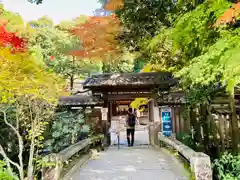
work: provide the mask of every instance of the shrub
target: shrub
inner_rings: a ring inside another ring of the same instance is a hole
[[[65,111],[56,114],[54,120],[51,130],[51,136],[47,142],[46,143],[49,148],[50,152],[58,152],[75,143],[87,137],[90,131],[88,126],[84,124],[84,117],[82,113],[80,112]]]
[[[239,180],[240,178],[240,155],[236,156],[231,155],[233,154],[228,153],[224,153],[220,158],[221,159],[216,159],[213,164],[214,172],[214,176],[219,180]]]
[[[178,140],[187,146],[193,149],[194,150],[198,149],[197,148],[197,145],[192,136],[192,132],[190,131],[186,132],[178,133],[176,135],[177,140]]]
[[[5,162],[1,161],[0,162],[0,180],[17,180],[17,178],[14,174],[13,177],[8,170],[7,170]]]

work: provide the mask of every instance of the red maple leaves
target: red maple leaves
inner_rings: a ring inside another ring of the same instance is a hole
[[[119,30],[120,24],[120,22],[118,18],[114,15],[109,15],[111,16],[97,16],[89,17],[88,21],[84,24],[76,26],[72,31],[74,35],[78,36],[80,39],[82,43],[83,47],[82,49],[71,52],[71,54],[75,56],[86,57],[102,57],[106,55],[114,55],[118,53],[119,52],[119,48],[117,44],[116,36]]]
[[[237,20],[237,18],[240,14],[240,2],[239,2],[235,4],[225,12],[223,16],[220,17],[217,21],[215,25],[218,26],[222,24],[235,24]]]
[[[23,52],[25,50],[26,44],[24,39],[19,37],[14,33],[8,32],[5,27],[5,25],[1,25],[0,28],[0,46],[5,47],[10,47],[13,52]]]
[[[53,61],[54,61],[55,56],[54,58],[54,56],[50,56],[50,60]]]

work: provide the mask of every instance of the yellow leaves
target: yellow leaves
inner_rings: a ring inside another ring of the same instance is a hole
[[[132,100],[131,107],[137,109],[141,112],[144,111],[144,107],[141,105],[147,105],[148,101],[148,99],[146,98],[136,98],[133,102]],[[162,71],[166,70],[164,69],[163,66],[156,64],[150,64],[150,63],[146,65],[141,71],[142,72],[156,72],[164,70]]]
[[[13,94],[12,94],[9,92],[5,92],[0,89],[0,93],[1,91],[0,96],[0,102],[1,104],[5,104],[10,103],[11,104],[15,102],[15,100]]]
[[[133,108],[137,109],[141,112],[145,111],[144,110],[144,107],[141,106],[149,104],[148,103],[148,99],[146,98],[137,98],[133,101],[132,101],[130,106]]]
[[[146,65],[141,71],[142,72],[153,72],[166,71],[166,69],[160,64],[150,64],[150,63]]]
[[[6,96],[4,95],[2,95],[1,100],[2,103],[7,103],[8,101]]]
[[[0,101],[4,103],[8,103],[13,102],[13,97],[22,96],[33,96],[37,98],[44,99],[50,102],[55,104],[60,88],[59,83],[60,85],[60,79],[55,75],[51,73],[47,72],[38,65],[36,63],[32,56],[27,53],[11,53],[10,48],[1,48],[0,51],[0,93],[1,97]]]

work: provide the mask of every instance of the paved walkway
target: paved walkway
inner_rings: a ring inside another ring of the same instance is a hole
[[[106,151],[94,155],[94,157],[85,164],[82,169],[75,173],[71,180],[187,180],[187,172],[179,162],[168,154],[161,150],[158,150],[148,146],[149,142],[149,137],[148,130],[147,126],[137,125],[135,133],[135,146],[128,148],[126,140],[125,117],[115,117],[112,121],[110,130],[111,134],[112,145],[117,144],[117,139],[116,132],[118,128],[120,132],[120,143],[121,145],[119,151],[116,146],[112,146]]]
[[[132,148],[123,147],[119,150],[115,147],[111,147],[105,152],[99,154],[89,161],[73,176],[72,180],[187,180],[187,173],[183,167],[176,161],[174,161],[172,157],[160,150],[155,149],[147,146],[138,146],[136,147],[130,147]]]
[[[120,133],[120,145],[127,145],[126,129],[125,124],[126,124],[125,120],[125,116],[120,116],[122,117],[114,117],[114,119],[112,119],[110,131],[111,133],[111,145],[117,145],[117,136],[116,131],[119,131]],[[138,146],[139,145],[148,145],[149,143],[149,138],[148,127],[145,125],[136,125],[135,130],[135,142],[134,144]]]

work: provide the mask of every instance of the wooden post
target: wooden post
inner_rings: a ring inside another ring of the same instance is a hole
[[[207,112],[207,105],[205,104],[201,104],[200,107],[200,118],[201,116],[200,122],[203,122],[203,127],[202,125],[204,137],[203,142],[206,154],[207,153],[209,152],[209,128],[210,124],[209,117],[210,117]],[[201,144],[202,144],[202,142],[198,142]]]
[[[179,110],[176,106],[175,109],[174,114],[175,118],[175,122],[176,128],[175,126],[176,134],[180,132],[180,122],[179,111],[178,113]]]
[[[103,140],[104,146],[108,146],[108,137],[109,131],[108,120],[108,116],[107,119],[102,119],[103,128],[104,134],[104,142]],[[108,101],[106,97],[105,96],[104,101],[103,108],[108,108]]]
[[[225,133],[225,140],[226,142],[225,143],[227,148],[231,147],[230,146],[229,139],[230,135],[229,131],[230,133],[231,131],[230,132],[231,126],[229,122],[229,116],[227,115],[226,114],[224,118],[225,120],[225,128],[226,126]]]
[[[154,143],[154,138],[153,134],[154,128],[153,122],[154,124],[153,119],[154,118],[153,115],[154,108],[153,108],[154,106],[152,98],[150,101],[149,99],[148,106],[148,111],[149,123],[150,121],[149,126],[149,142],[152,146]]]
[[[108,104],[108,114],[107,125],[108,129],[107,142],[108,146],[111,145],[111,135],[109,131],[109,130],[111,127],[112,113],[112,101],[109,101]]]
[[[178,114],[180,122],[180,132],[184,132],[185,130],[185,126],[184,125],[185,123],[183,117],[181,115],[182,110],[183,112],[183,107],[181,106],[176,107],[178,108]]]
[[[113,116],[117,116],[117,103],[115,102],[113,102],[112,107],[112,114]]]
[[[195,107],[191,107],[190,110],[190,115],[191,125],[193,128],[195,132],[195,136],[194,137],[195,141],[199,143],[200,144],[202,144],[201,129],[201,127],[199,121],[200,120],[199,116],[197,120],[197,108]],[[202,109],[200,113],[201,115],[202,113]]]
[[[232,92],[229,96],[229,104],[231,111],[231,116],[230,121],[232,129],[231,130],[231,134],[232,150],[233,154],[237,155],[238,153],[238,124],[237,119],[236,108],[234,92],[234,87],[232,91]]]
[[[152,100],[150,100],[148,104],[148,108],[149,112],[148,111],[149,117],[149,121],[152,122],[153,122],[154,118],[153,114],[154,115],[153,113],[154,109],[154,101]]]
[[[185,131],[189,131],[191,129],[191,125],[190,118],[189,113],[185,120],[184,122],[185,122],[184,128],[185,126]]]
[[[224,130],[224,121],[223,116],[221,113],[219,116],[218,114],[219,126],[219,132],[221,144],[221,152],[224,152],[225,150],[224,133],[225,133]]]
[[[175,135],[176,133],[176,115],[175,108],[177,107],[173,106],[172,109],[172,130]]]

